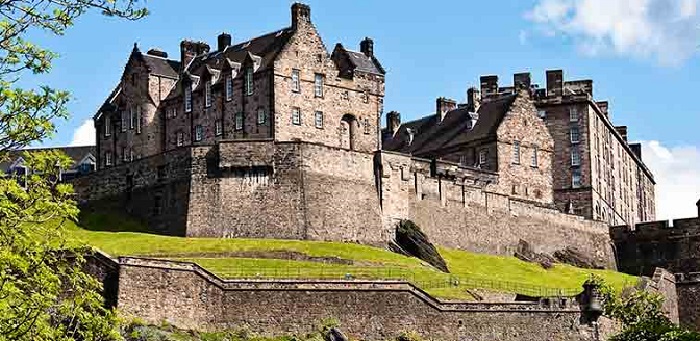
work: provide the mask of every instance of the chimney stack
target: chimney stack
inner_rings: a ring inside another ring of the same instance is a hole
[[[374,55],[374,43],[372,39],[368,37],[366,37],[360,44],[360,51],[364,54],[369,57],[373,57]]]
[[[494,75],[484,76],[480,77],[481,94],[482,98],[484,98],[498,94],[498,76]]]
[[[185,40],[183,40],[180,45],[180,54],[181,68],[180,72],[183,72],[188,65],[196,56],[207,53],[209,52],[210,48],[208,44],[201,42],[196,42]]]
[[[156,57],[167,58],[168,56],[169,55],[165,52],[157,48],[152,48],[147,51],[147,55],[158,56]]]
[[[291,8],[292,16],[292,29],[296,30],[300,24],[311,24],[310,9],[308,5],[300,3],[294,3]]]
[[[391,132],[392,136],[397,132],[399,127],[401,123],[401,118],[400,113],[395,111],[392,111],[387,113],[386,120],[386,125],[387,129]]]
[[[546,73],[546,81],[547,97],[556,97],[561,96],[563,91],[563,70],[547,70]]]
[[[456,101],[442,97],[440,97],[436,99],[436,114],[439,115],[440,121],[441,122],[443,121],[447,113],[452,110],[456,109],[457,105]]]
[[[531,74],[529,73],[518,73],[514,75],[514,87],[516,91],[516,94],[519,89],[527,89],[529,90],[531,86]]]
[[[227,47],[231,46],[232,38],[230,34],[224,32],[219,35],[217,41],[218,39],[218,43],[217,47],[219,52],[223,52]]]
[[[601,111],[604,115],[605,117],[609,119],[609,111],[608,113],[609,107],[609,103],[606,101],[599,101],[601,102],[596,102],[596,104]]]
[[[616,126],[615,128],[618,133],[620,134],[625,142],[626,144],[628,141],[628,127],[626,126]]]
[[[471,112],[478,112],[480,106],[481,98],[480,91],[474,87],[470,87],[467,91],[467,101],[468,111]]]

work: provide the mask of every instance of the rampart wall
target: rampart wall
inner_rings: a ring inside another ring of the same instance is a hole
[[[577,216],[564,214],[551,207],[533,202],[512,199],[508,196],[493,190],[498,180],[497,176],[478,170],[471,170],[448,163],[437,163],[400,154],[381,152],[381,181],[384,225],[393,226],[401,219],[410,219],[416,222],[435,244],[477,252],[504,255],[513,255],[520,240],[526,240],[536,252],[549,254],[572,246],[596,258],[600,264],[612,268],[616,267],[606,224],[581,218]]]
[[[519,340],[595,340],[596,326],[583,322],[580,305],[572,298],[551,301],[502,303],[442,302],[406,282],[320,281],[224,281],[193,264],[121,257],[119,275],[119,309],[128,314],[132,314],[152,323],[167,321],[181,328],[207,331],[243,328],[265,335],[304,334],[316,329],[324,318],[338,318],[344,332],[352,338],[375,340],[394,338],[404,331],[415,331],[427,338],[443,340]],[[615,324],[602,317],[597,328],[601,339],[607,338],[616,328]]]

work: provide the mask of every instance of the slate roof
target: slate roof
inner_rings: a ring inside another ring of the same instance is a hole
[[[83,158],[89,154],[96,156],[96,146],[79,146],[77,147],[63,147],[41,148],[27,148],[8,152],[8,158],[0,161],[0,170],[4,172],[19,158],[20,158],[25,151],[36,152],[36,151],[59,150],[68,155],[74,162],[71,168],[76,168]]]
[[[172,78],[178,78],[181,63],[179,61],[151,55],[140,53],[144,61],[149,69],[153,74],[167,77]]]
[[[379,74],[384,74],[384,70],[375,58],[367,56],[363,53],[349,50],[344,50],[347,52],[350,62],[354,64],[356,68],[355,70],[368,73]]]
[[[423,157],[434,157],[442,150],[454,147],[474,141],[495,138],[496,132],[517,95],[509,95],[480,105],[478,112],[478,119],[474,127],[470,129],[471,121],[470,113],[466,107],[458,108],[448,112],[441,123],[437,115],[430,115],[415,121],[403,123],[394,135],[383,142],[383,149]],[[414,132],[414,140],[409,144],[409,137],[408,128]]]

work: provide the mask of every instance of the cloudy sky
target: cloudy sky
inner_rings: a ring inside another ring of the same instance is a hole
[[[656,176],[659,218],[695,216],[695,203],[700,197],[700,150],[700,134],[695,133],[700,123],[700,108],[697,104],[700,74],[700,61],[697,56],[700,39],[700,19],[696,0],[510,0],[488,1],[435,0],[430,2],[357,0],[352,2],[310,1],[313,21],[320,30],[329,49],[338,41],[350,48],[366,36],[374,37],[376,52],[388,72],[385,111],[399,110],[404,120],[416,118],[433,112],[434,98],[444,96],[464,101],[466,88],[478,84],[478,76],[489,74],[499,75],[503,84],[511,85],[514,72],[531,71],[535,81],[543,85],[546,69],[564,69],[566,79],[593,79],[596,100],[610,100],[613,123],[629,126],[631,140],[644,142],[643,157]],[[184,38],[203,40],[215,45],[217,35],[223,31],[231,33],[235,42],[288,26],[290,1],[260,0],[256,1],[200,0],[195,3],[182,0],[150,0],[152,16],[140,22],[124,22],[92,15],[83,18],[62,38],[41,37],[41,41],[61,54],[51,75],[37,79],[42,83],[70,90],[75,98],[70,105],[72,119],[60,123],[58,136],[44,145],[83,145],[95,142],[90,118],[117,82],[134,41],[144,50],[158,46],[177,59],[179,42]]]

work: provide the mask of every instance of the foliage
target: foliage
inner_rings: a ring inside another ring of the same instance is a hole
[[[700,334],[682,329],[671,321],[662,311],[663,297],[656,293],[630,288],[619,292],[607,284],[601,277],[593,275],[590,281],[599,287],[599,293],[603,302],[604,315],[619,321],[623,327],[622,332],[610,338],[610,341],[700,341]]]
[[[98,282],[82,271],[84,260],[82,256],[88,249],[78,245],[66,246],[63,226],[65,221],[75,218],[78,212],[75,203],[71,200],[72,186],[58,183],[60,167],[69,167],[73,161],[57,151],[24,154],[24,165],[36,172],[18,178],[0,175],[0,340],[115,340],[121,338],[115,328],[117,316],[103,308]],[[147,11],[139,5],[140,0],[0,0],[0,161],[6,160],[9,152],[42,140],[54,134],[54,120],[68,117],[66,105],[70,97],[67,92],[44,86],[33,89],[24,89],[18,85],[23,76],[50,72],[55,54],[26,38],[37,32],[61,36],[74,20],[91,9],[97,9],[105,15],[135,20],[147,15]]]

